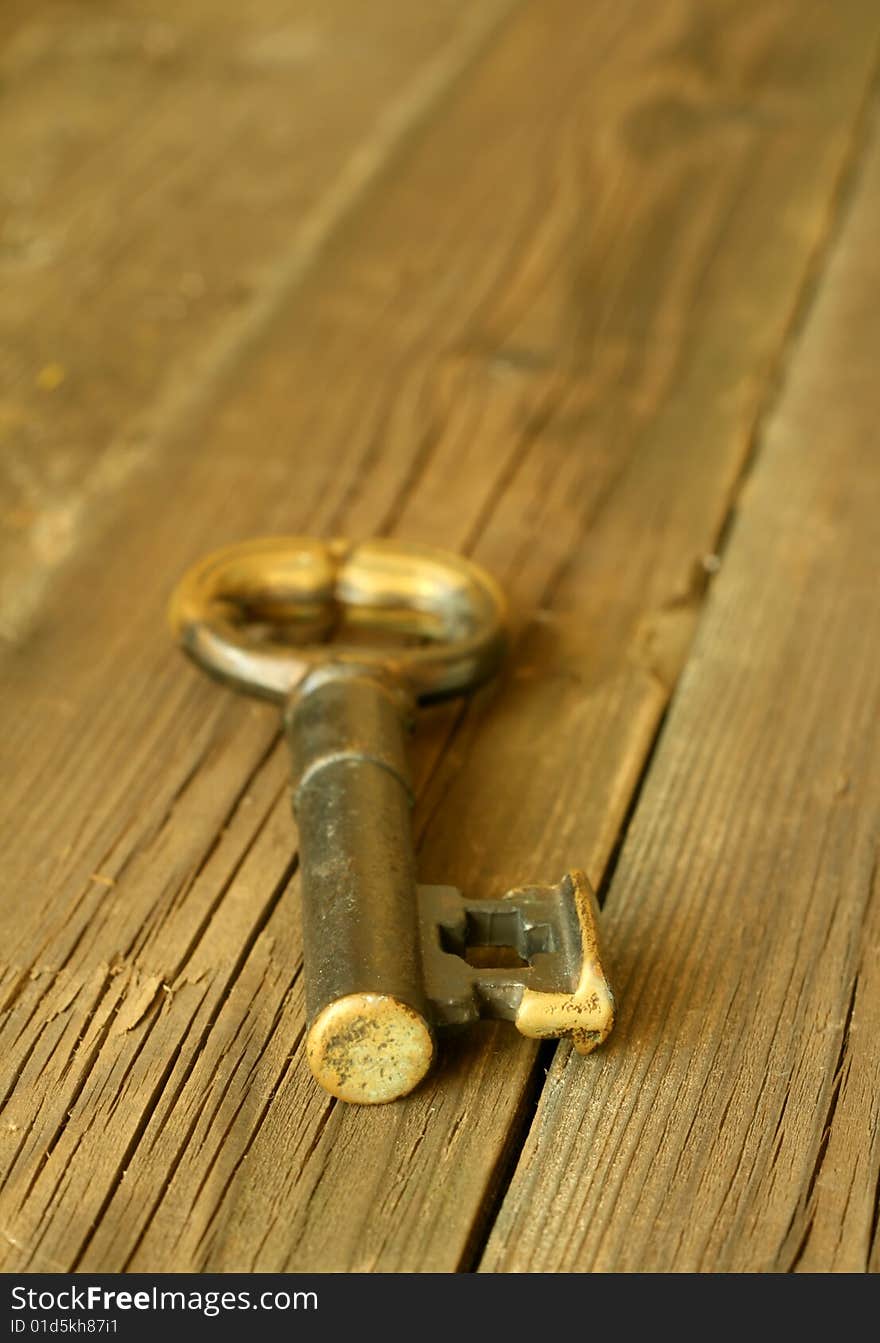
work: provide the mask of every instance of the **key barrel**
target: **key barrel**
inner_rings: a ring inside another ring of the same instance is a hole
[[[408,707],[402,691],[367,669],[341,665],[314,672],[297,692],[284,717],[293,760],[294,804],[299,830],[307,1019],[307,1054],[313,1074],[323,1087],[343,1100],[372,1104],[392,1100],[413,1090],[431,1066],[435,1047],[425,997],[410,820],[412,797],[407,760]]]

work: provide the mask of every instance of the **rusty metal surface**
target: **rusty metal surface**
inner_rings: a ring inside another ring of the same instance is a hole
[[[418,888],[427,992],[435,1021],[441,1025],[462,1026],[484,1016],[512,1020],[522,1033],[538,1039],[570,1035],[579,1052],[588,1053],[605,1039],[613,1026],[613,996],[600,961],[596,900],[583,873],[573,870],[554,886],[530,886],[517,889],[496,900],[468,900],[452,887],[422,886]],[[512,949],[523,965],[470,965],[466,956],[475,948]]]
[[[281,701],[291,753],[294,803],[299,829],[307,1015],[306,1051],[314,1077],[326,1090],[348,1102],[373,1104],[397,1099],[417,1086],[434,1062],[437,1030],[464,1026],[484,1015],[510,1020],[533,1039],[570,1035],[581,1053],[603,1042],[613,1023],[613,998],[600,962],[595,899],[583,874],[574,870],[555,886],[524,886],[497,900],[468,900],[452,887],[418,887],[410,826],[412,794],[405,746],[417,702],[465,692],[495,672],[505,644],[505,603],[492,578],[456,554],[381,540],[359,545],[292,538],[248,542],[210,555],[183,578],[172,599],[170,624],[185,649],[204,669],[239,690]],[[376,631],[377,644],[329,641],[334,632],[349,629]]]
[[[410,1091],[430,1065],[433,1051],[421,965],[414,857],[410,829],[411,791],[406,762],[406,720],[394,695],[367,671],[357,675],[347,666],[340,675],[307,681],[285,716],[293,763],[294,805],[299,827],[304,957],[309,1030],[307,1046],[313,1071],[324,1087],[345,1099],[391,1099],[405,1080]],[[421,1021],[421,1072],[414,1064],[401,1075],[395,1060],[403,1047],[400,1032],[401,1008],[405,1035],[413,1014]],[[351,1012],[322,1015],[328,1007],[366,992],[381,994],[381,1002],[359,1003],[353,1026]],[[370,1083],[364,1083],[365,1060],[387,1060],[382,1088],[381,1068],[370,1068]],[[364,1030],[357,1031],[358,1014]]]

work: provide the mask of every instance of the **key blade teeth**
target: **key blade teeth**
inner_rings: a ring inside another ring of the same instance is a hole
[[[577,1051],[582,1054],[590,1053],[607,1038],[614,1024],[614,997],[601,959],[596,898],[584,873],[576,870],[568,873],[557,887],[546,888],[546,897],[557,900],[565,933],[567,969],[571,976],[570,988],[562,990],[556,987],[534,985],[525,988],[515,1018],[516,1029],[530,1038],[570,1037]],[[516,900],[518,893],[512,892],[509,898]]]
[[[512,1020],[522,1035],[537,1039],[571,1037],[577,1051],[585,1055],[604,1041],[613,1026],[614,1000],[600,957],[597,902],[584,873],[572,870],[555,886],[527,886],[510,891],[500,900],[468,900],[453,888],[420,887],[423,955],[427,993],[438,1025],[464,1024],[481,1016]],[[465,960],[469,949],[507,947],[518,952],[525,964],[483,969]]]

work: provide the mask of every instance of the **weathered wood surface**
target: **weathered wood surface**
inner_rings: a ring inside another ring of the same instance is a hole
[[[0,541],[0,636],[20,635],[52,571],[81,545],[95,511],[156,456],[160,442],[203,397],[288,295],[331,231],[408,134],[440,99],[508,11],[513,0],[448,0],[407,10],[389,0],[362,6],[347,0],[252,0],[246,5],[200,0],[176,6],[165,0],[79,0],[10,10],[0,56],[3,232],[0,241],[0,346],[5,352],[0,374],[0,507],[5,523]]]
[[[686,655],[706,586],[706,563],[721,538],[787,343],[798,349],[796,315],[821,276],[843,183],[854,170],[880,17],[872,4],[579,4],[553,0],[520,7],[363,202],[330,210],[313,266],[286,271],[282,298],[258,291],[252,321],[229,330],[222,359],[203,357],[198,331],[190,336],[194,386],[150,421],[160,375],[120,377],[120,415],[148,418],[139,472],[83,502],[81,532],[62,566],[32,564],[29,600],[13,608],[4,667],[7,882],[2,907],[2,1263],[12,1269],[450,1268],[476,1262],[544,1081],[543,1059],[506,1029],[488,1028],[449,1048],[433,1081],[405,1103],[369,1112],[333,1104],[312,1086],[299,1048],[303,1024],[293,827],[275,715],[202,682],[167,645],[161,608],[182,567],[209,546],[260,531],[391,532],[468,550],[497,572],[518,608],[520,639],[507,677],[468,708],[426,714],[418,744],[420,873],[486,895],[581,862],[601,882]],[[549,1187],[543,1205],[528,1184],[542,1173],[524,1154],[484,1264],[566,1267],[584,1251]],[[556,1086],[570,1106],[593,1094],[597,1070],[621,1067],[619,1049]],[[628,1250],[621,1202],[615,1267],[650,1265],[652,1249]],[[599,1204],[587,1151],[567,1177]],[[842,1170],[853,1157],[841,1128],[827,1149]],[[814,1131],[791,1128],[789,1147],[806,1161]],[[633,1073],[650,1062],[628,1026]],[[361,152],[375,171],[392,151],[371,154],[369,134]],[[483,35],[504,7],[485,6]],[[249,260],[272,239],[258,231]],[[293,229],[291,198],[277,206]],[[96,329],[89,360],[103,357]]]
[[[762,434],[756,467],[743,493],[724,560],[637,808],[604,909],[623,1004],[613,1043],[584,1067],[561,1046],[483,1263],[488,1270],[864,1271],[878,1268],[877,1214],[880,1180],[877,1018],[880,917],[880,590],[880,393],[876,364],[880,338],[880,257],[876,244],[880,199],[880,118],[876,117],[865,172],[805,329],[798,334],[780,401]]]

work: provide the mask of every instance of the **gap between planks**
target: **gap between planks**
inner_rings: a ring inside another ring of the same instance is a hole
[[[723,568],[743,494],[759,460],[769,426],[784,399],[787,383],[834,250],[838,244],[864,172],[866,155],[878,127],[877,95],[880,84],[880,54],[875,60],[836,185],[830,194],[825,227],[805,265],[803,281],[793,303],[777,355],[767,372],[765,396],[756,408],[747,451],[733,486],[711,553],[719,571]],[[523,1108],[518,1142],[512,1140],[506,1171],[500,1179],[492,1205],[485,1210],[484,1226],[467,1249],[460,1264],[463,1271],[480,1271],[481,1263],[541,1106],[542,1087],[534,1086],[529,1104]],[[688,661],[685,657],[645,752],[644,759],[596,891],[600,907],[604,907],[627,837],[657,755],[676,695],[676,690]],[[839,1094],[842,1068],[858,983],[856,974],[843,1032],[829,1117],[806,1202],[812,1204],[812,1190],[830,1134],[830,1124]],[[555,1045],[546,1041],[535,1060],[535,1078],[549,1074]],[[790,1267],[792,1271],[800,1265],[813,1228],[813,1218],[808,1218]],[[698,601],[693,637],[696,638],[712,578],[713,566]],[[873,1244],[880,1212],[880,1182],[871,1239]],[[552,600],[552,583],[545,596],[548,606]],[[875,866],[869,885],[873,890],[877,874]]]
[[[561,1050],[482,1262],[484,1271],[877,1271],[880,1176],[875,1047],[880,991],[876,971],[880,901],[876,828],[880,798],[869,765],[880,705],[876,673],[877,478],[869,443],[878,408],[870,353],[876,346],[876,252],[873,242],[880,191],[880,108],[873,97],[857,179],[850,173],[833,248],[801,322],[773,408],[765,416],[743,507],[727,538],[727,555],[609,892],[612,931],[631,972],[617,1045],[595,1069],[595,1095],[584,1098],[566,1052]],[[541,1244],[546,1225],[565,1227],[551,1262]],[[739,964],[740,985],[726,987]]]

